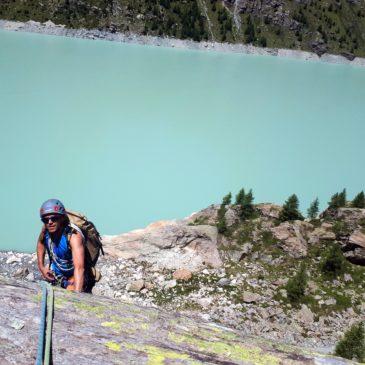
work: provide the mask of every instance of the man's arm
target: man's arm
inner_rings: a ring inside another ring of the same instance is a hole
[[[82,235],[78,232],[71,235],[70,243],[70,247],[71,247],[74,266],[75,290],[75,291],[82,292],[84,284],[85,262],[85,252],[83,240]]]
[[[54,277],[50,270],[46,267],[45,268],[44,261],[45,253],[46,251],[44,243],[44,227],[43,227],[38,239],[37,244],[37,258],[39,271],[40,271],[44,279],[48,281],[53,281]]]

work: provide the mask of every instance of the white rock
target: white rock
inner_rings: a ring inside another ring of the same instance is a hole
[[[261,298],[259,294],[253,293],[248,291],[244,291],[242,297],[243,302],[247,303],[251,303],[259,301],[260,297]]]
[[[324,301],[325,306],[326,305],[335,305],[337,303],[336,300],[337,299],[331,298]]]
[[[6,260],[6,264],[21,263],[21,258],[19,257],[14,256],[11,256]]]
[[[16,320],[13,320],[10,324],[11,327],[17,330],[21,330],[24,327],[25,323],[25,322],[18,319],[14,319]]]
[[[35,280],[34,273],[32,272],[28,274],[25,279],[29,281],[34,281]]]
[[[171,280],[167,281],[164,285],[165,290],[166,289],[170,289],[175,287],[177,285],[177,281],[175,280]]]

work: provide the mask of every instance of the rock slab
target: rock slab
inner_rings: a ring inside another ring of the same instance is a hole
[[[338,364],[351,364],[351,362],[335,357],[317,354],[308,349],[282,345],[254,337],[245,337],[238,332],[222,326],[173,313],[150,308],[145,308],[104,297],[73,293],[60,289],[55,289],[55,311],[53,327],[52,354],[54,363],[59,365],[68,364],[88,365],[111,364],[188,364],[192,365],[203,364],[228,364],[232,365],[259,364]],[[0,278],[0,290],[2,294],[0,298],[0,357],[2,365],[14,364],[27,365],[35,362],[40,316],[41,289],[37,283],[28,283]]]

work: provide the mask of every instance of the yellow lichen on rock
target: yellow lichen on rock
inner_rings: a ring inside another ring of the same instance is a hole
[[[265,354],[259,347],[250,347],[235,343],[228,344],[223,342],[213,341],[214,342],[202,340],[188,335],[181,335],[170,333],[169,335],[169,339],[178,344],[185,343],[190,345],[196,349],[208,353],[213,353],[219,356],[223,356],[234,361],[249,361],[250,364],[255,365],[275,365],[280,363],[280,358],[270,354]]]
[[[109,327],[115,330],[119,331],[121,328],[121,324],[113,321],[109,322],[103,322],[100,324],[104,327]]]
[[[181,353],[170,350],[163,349],[155,346],[149,345],[125,344],[126,348],[144,352],[147,355],[148,359],[147,365],[164,365],[166,359],[175,360],[185,360],[187,364],[192,365],[197,365],[201,364],[201,363],[191,359],[188,354]]]
[[[104,318],[105,308],[104,306],[90,305],[87,304],[82,302],[75,302],[73,303],[76,308],[84,311],[89,312],[95,313],[95,315],[99,318]]]
[[[112,341],[110,341],[106,343],[105,346],[109,349],[113,351],[115,351],[119,352],[121,348],[121,344],[120,346],[119,344]]]

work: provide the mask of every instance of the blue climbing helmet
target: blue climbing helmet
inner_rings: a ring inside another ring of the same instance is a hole
[[[49,199],[43,203],[40,209],[40,215],[41,219],[44,215],[51,214],[56,214],[65,215],[66,213],[65,208],[61,201],[57,199]]]

